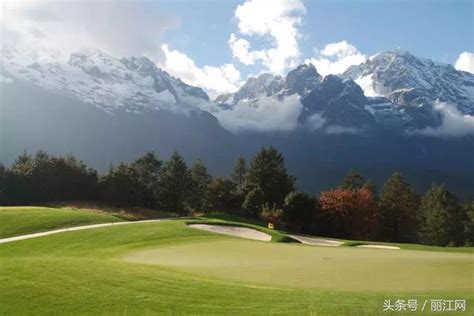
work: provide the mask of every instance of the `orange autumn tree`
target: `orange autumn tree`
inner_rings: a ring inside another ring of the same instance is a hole
[[[322,192],[320,195],[321,215],[321,219],[320,228],[322,232],[330,236],[357,239],[371,239],[375,237],[377,222],[377,205],[374,192],[364,185],[362,188],[350,189],[343,189],[339,188],[334,190]]]

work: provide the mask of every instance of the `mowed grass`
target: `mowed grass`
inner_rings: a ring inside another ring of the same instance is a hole
[[[225,280],[248,283],[296,288],[312,288],[355,291],[362,290],[411,290],[415,291],[426,290],[473,290],[474,255],[470,254],[458,254],[421,251],[407,251],[334,247],[318,247],[303,245],[272,243],[236,239],[194,244],[184,244],[175,246],[137,252],[124,256],[127,261],[159,265],[194,274]]]
[[[63,208],[33,207],[0,207],[0,238],[4,238],[33,233],[42,232],[55,229],[94,224],[124,221],[116,216],[107,214],[82,210]]]
[[[211,233],[187,227],[185,220],[171,220],[161,222],[114,226],[66,233],[8,243],[0,245],[0,315],[31,314],[39,315],[62,314],[116,315],[191,314],[211,315],[218,314],[342,315],[382,315],[383,299],[418,299],[420,303],[432,299],[467,299],[468,316],[474,311],[473,254],[433,252],[428,251],[361,249],[347,247],[335,248],[315,247],[295,244],[255,242]],[[143,263],[139,257],[144,255],[153,261]]]

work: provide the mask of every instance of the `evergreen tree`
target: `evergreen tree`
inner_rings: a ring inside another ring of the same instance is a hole
[[[158,197],[159,179],[162,162],[163,161],[159,160],[153,152],[149,152],[144,155],[133,162],[130,166],[133,171],[132,173],[135,178],[134,180],[139,187],[140,193],[140,205],[146,207],[152,208],[157,206],[158,202]]]
[[[175,151],[168,162],[166,162],[161,169],[160,176],[160,200],[163,210],[178,212],[185,214],[186,212],[185,208],[190,198],[192,190],[192,180],[191,173],[183,159],[178,152]]]
[[[465,218],[464,221],[464,235],[465,233],[464,244],[467,246],[474,246],[474,202],[472,201],[464,204],[463,209],[463,213]]]
[[[345,176],[341,182],[339,186],[340,189],[347,190],[352,190],[361,189],[364,185],[366,182],[365,178],[358,172],[354,170],[350,170]]]
[[[245,181],[247,173],[247,164],[245,159],[242,155],[236,161],[232,175],[232,180],[235,184],[236,188],[236,193],[240,195],[242,195],[244,190]]]
[[[426,244],[442,246],[451,245],[461,245],[463,242],[463,225],[461,208],[455,196],[449,192],[445,185],[433,185],[431,189],[422,198],[419,215],[419,237],[421,242]]]
[[[381,219],[381,226],[383,230],[380,234],[382,238],[391,241],[413,241],[416,237],[416,211],[418,208],[418,197],[412,190],[407,182],[405,182],[400,172],[394,172],[386,182],[380,196],[379,206]]]
[[[250,168],[248,171],[244,191],[248,194],[253,191],[260,190],[263,196],[263,203],[272,206],[280,207],[283,205],[285,197],[294,189],[294,178],[288,174],[284,164],[284,157],[273,147],[269,147],[267,148],[262,148],[252,160]]]
[[[300,231],[303,233],[314,233],[316,221],[318,214],[318,209],[316,199],[309,197],[306,193],[294,191],[287,195],[283,208],[283,221],[287,223],[289,227],[295,230]]]
[[[6,188],[6,184],[7,170],[1,162],[0,164],[0,205],[4,205],[7,203]]]
[[[209,182],[208,188],[209,209],[213,211],[236,211],[240,207],[242,203],[239,203],[240,199],[238,197],[235,193],[235,187],[233,181],[230,180],[223,177],[216,177]]]
[[[108,171],[107,174],[100,178],[99,183],[100,190],[102,199],[109,204],[120,206],[139,206],[141,199],[139,185],[138,185],[134,171],[130,166],[124,163],[120,163],[117,167],[111,166]]]
[[[190,206],[195,210],[204,211],[208,209],[209,205],[209,199],[208,186],[211,181],[211,177],[208,172],[207,168],[203,161],[198,160],[191,166],[192,190],[192,195],[190,201]]]
[[[242,208],[246,211],[247,215],[255,218],[258,217],[265,203],[263,191],[258,187],[254,187],[251,191],[248,192],[242,205]]]
[[[373,182],[372,180],[368,180],[368,182],[367,180],[363,186],[364,187],[369,190],[369,191],[373,193],[374,197],[378,198],[377,197],[377,190],[376,186]]]

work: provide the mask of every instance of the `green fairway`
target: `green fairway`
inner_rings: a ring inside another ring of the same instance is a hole
[[[0,315],[19,314],[119,314],[123,315],[162,314],[219,314],[346,315],[381,314],[384,299],[416,299],[420,301],[433,299],[466,299],[470,315],[474,304],[473,254],[433,252],[426,251],[361,249],[348,247],[329,248],[270,242],[266,243],[215,234],[187,227],[184,220],[170,220],[161,222],[114,226],[66,233],[8,243],[0,245]]]
[[[62,228],[103,223],[123,221],[123,220],[112,215],[89,211],[64,208],[32,207],[0,207],[0,238],[4,238],[26,234],[46,231],[55,229]]]

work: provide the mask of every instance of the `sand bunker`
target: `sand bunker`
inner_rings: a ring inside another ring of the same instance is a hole
[[[194,228],[221,234],[236,236],[249,239],[263,241],[271,241],[271,236],[265,233],[250,228],[234,226],[215,225],[203,224],[191,224],[187,226]]]
[[[361,248],[366,248],[381,249],[385,249],[398,250],[401,248],[397,246],[378,245],[373,244],[374,245],[359,245],[354,247]]]
[[[297,235],[287,235],[290,237],[304,244],[314,245],[319,246],[326,246],[335,247],[339,246],[343,244],[344,243],[339,241],[333,240],[320,238],[312,237]]]

